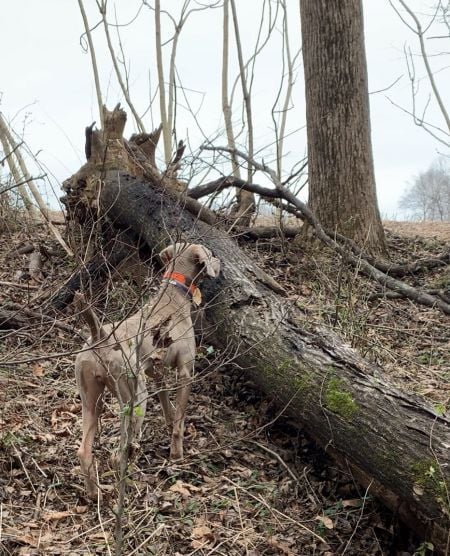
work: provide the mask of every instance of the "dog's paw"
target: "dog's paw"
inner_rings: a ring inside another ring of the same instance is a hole
[[[101,490],[95,485],[90,487],[86,489],[86,495],[92,502],[97,503],[100,505],[102,503],[103,497]]]
[[[174,463],[178,463],[182,462],[184,458],[183,449],[180,450],[179,447],[171,447],[170,454],[170,461]]]

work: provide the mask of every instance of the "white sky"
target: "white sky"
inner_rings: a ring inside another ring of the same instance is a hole
[[[2,19],[0,76],[1,110],[19,134],[24,130],[27,143],[52,177],[52,183],[57,195],[59,183],[77,170],[84,161],[84,127],[95,120],[99,121],[89,55],[79,46],[83,25],[76,0],[0,0]],[[418,173],[425,170],[440,153],[448,154],[446,148],[412,123],[412,118],[393,105],[388,98],[411,111],[411,90],[403,52],[404,44],[410,44],[414,53],[418,53],[418,43],[412,33],[403,25],[386,0],[364,0],[366,44],[370,92],[384,89],[400,77],[396,85],[387,91],[371,95],[372,136],[380,209],[384,217],[399,216],[397,202],[407,183]],[[214,139],[223,128],[221,105],[221,68],[222,10],[192,13],[181,33],[176,66],[187,97],[179,90],[179,107],[177,113],[177,139],[189,139],[190,148],[197,149],[206,136]],[[272,160],[274,135],[271,111],[281,79],[281,34],[277,30],[256,63],[252,95],[256,144],[266,162]],[[146,111],[156,88],[153,12],[143,6],[140,16],[131,26],[120,29],[127,62],[131,70],[130,81],[132,97],[140,113]],[[285,174],[306,153],[303,71],[300,57],[288,124],[289,137],[286,142]],[[115,79],[105,45],[103,31],[100,26],[94,34],[104,98],[111,109],[119,100],[125,105]],[[263,0],[237,0],[245,59],[253,52]],[[109,20],[114,23],[114,4],[119,24],[128,21],[141,5],[140,0],[109,0]],[[448,55],[430,58],[446,104],[450,107]],[[291,49],[294,54],[301,45],[298,0],[287,0]],[[421,111],[430,93],[422,60],[416,57],[416,75],[420,85],[418,105]],[[143,119],[148,130],[159,124],[157,97]],[[433,0],[409,0],[425,23]],[[449,51],[449,38],[445,40],[429,39],[426,44],[434,51]],[[445,125],[432,100],[426,116],[437,126]],[[95,0],[84,0],[91,25],[98,21]],[[179,12],[180,0],[162,0],[162,5],[176,17]],[[234,120],[238,126],[241,116],[241,96],[236,96]],[[172,26],[166,17],[163,21],[164,38],[170,38]],[[233,50],[230,72],[230,85],[236,74],[236,56]],[[135,131],[129,114],[128,134]],[[195,121],[186,106],[187,102],[196,113]],[[214,141],[219,145],[226,144],[222,136]],[[263,178],[255,177],[255,183],[264,182]],[[166,57],[170,52],[170,43],[166,48]],[[115,30],[110,30],[117,44]]]

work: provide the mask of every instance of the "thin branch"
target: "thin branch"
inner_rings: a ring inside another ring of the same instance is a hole
[[[15,151],[15,156],[19,164],[23,177],[27,182],[29,188],[49,228],[57,240],[68,254],[70,256],[74,256],[72,251],[62,237],[60,233],[52,223],[49,215],[49,211],[45,204],[39,191],[28,171],[27,167],[20,151],[20,149],[16,148],[16,143],[1,113],[0,114],[0,134],[2,138],[4,137],[6,141]]]
[[[392,88],[402,79],[403,75],[404,74],[402,74],[394,80],[391,84],[386,87],[385,88],[372,91],[369,92],[369,95],[377,94],[391,89]]]
[[[283,151],[288,110],[291,100],[293,85],[293,62],[291,57],[289,40],[288,25],[287,10],[285,1],[283,0],[281,3],[284,13],[283,24],[283,40],[286,57],[287,70],[288,80],[284,103],[282,110],[282,114],[278,140],[277,145],[277,167],[279,179],[281,180]]]
[[[87,17],[82,0],[78,0],[80,11],[82,16],[86,34],[89,46],[91,61],[94,77],[99,114],[102,128],[104,123],[103,120],[103,105],[102,96],[97,65],[96,56],[91,33]]]
[[[18,147],[11,146],[8,140],[7,131],[7,125],[1,113],[0,114],[0,141],[12,176],[18,188],[20,196],[26,209],[32,217],[36,214],[36,210],[27,191],[22,182],[22,178],[16,164],[15,158],[13,155]],[[4,190],[5,193],[7,190]]]
[[[223,9],[223,40],[222,63],[222,108],[227,138],[228,147],[233,150],[236,145],[233,131],[232,120],[232,112],[228,94],[228,72],[229,50],[229,12],[228,8],[229,4],[229,0],[224,0]],[[231,155],[231,160],[232,172],[234,177],[240,179],[240,168],[235,156]]]
[[[20,143],[16,144],[15,148],[10,152],[3,157],[0,161],[0,165],[3,166],[5,161],[19,148],[25,143],[22,140]]]
[[[415,301],[426,306],[435,307],[439,309],[446,314],[450,314],[450,304],[447,303],[427,293],[418,290],[390,276],[371,265],[366,258],[362,258],[362,253],[358,256],[349,251],[347,247],[341,245],[329,235],[325,231],[313,212],[288,189],[279,180],[276,172],[264,163],[260,163],[254,160],[249,160],[248,155],[235,149],[235,154],[253,165],[255,169],[260,171],[268,175],[274,184],[276,189],[285,200],[296,207],[313,229],[317,238],[330,248],[346,258],[353,264],[358,266],[368,276],[375,280],[382,285],[402,294]],[[225,152],[229,153],[228,147],[215,147],[203,145],[202,150]]]
[[[23,180],[14,184],[10,186],[8,186],[2,189],[0,189],[0,195],[1,195],[16,188],[20,188],[22,186],[27,184],[31,181],[33,181],[43,179],[48,175],[44,174],[43,175],[28,179]]]
[[[165,162],[168,166],[172,155],[171,142],[171,132],[169,126],[166,108],[165,89],[163,62],[161,36],[161,13],[160,0],[155,0],[155,31],[156,51],[157,65],[158,81],[160,104],[160,110],[163,134],[163,139]]]
[[[418,127],[422,127],[426,132],[436,140],[441,143],[447,147],[450,147],[450,142],[443,139],[429,128],[432,127],[443,134],[448,135],[445,131],[438,127],[428,123],[421,119],[417,118],[417,115],[413,112],[411,112],[400,105],[393,101],[390,97],[386,96],[386,99],[393,105],[398,108],[405,113],[413,117],[414,122]]]
[[[403,7],[413,20],[417,30],[412,29],[419,38],[420,48],[427,74],[433,93],[446,123],[447,127],[450,133],[450,117],[435,81],[433,72],[429,63],[427,51],[425,46],[424,35],[427,30],[423,31],[421,24],[415,13],[411,9],[404,0],[398,0]],[[407,24],[410,29],[413,28]],[[401,18],[403,22],[405,19]]]
[[[248,131],[248,151],[250,161],[253,157],[254,152],[253,141],[253,124],[251,100],[247,86],[244,63],[243,59],[242,46],[239,29],[239,24],[235,2],[235,0],[230,0],[230,3],[232,11],[233,20],[238,57],[240,76],[244,102],[246,111]],[[248,166],[248,177],[247,181],[251,183],[252,171],[252,165],[249,161]]]
[[[108,47],[116,76],[125,99],[133,115],[139,130],[141,133],[145,133],[145,127],[130,97],[129,91],[123,80],[123,79],[112,43],[109,31],[109,24],[106,18],[107,0],[101,0],[101,2],[97,1],[97,4],[101,15]]]

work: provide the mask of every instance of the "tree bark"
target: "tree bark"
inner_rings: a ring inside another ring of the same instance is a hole
[[[384,254],[386,249],[383,229],[377,203],[370,131],[368,84],[364,39],[362,4],[361,0],[340,0],[331,4],[325,0],[300,0],[303,54],[305,81],[309,177],[309,206],[325,229],[336,231],[355,240],[359,246],[374,254]]]
[[[277,294],[266,276],[227,234],[196,219],[183,208],[175,197],[164,193],[161,189],[117,171],[108,171],[100,199],[101,213],[107,216],[117,229],[126,229],[137,238],[143,239],[154,252],[158,252],[170,241],[182,238],[207,245],[221,261],[223,269],[219,280],[205,283],[202,289],[206,303],[205,318],[214,341],[224,354],[238,363],[261,390],[278,402],[299,426],[303,427],[340,462],[344,462],[353,469],[358,480],[371,484],[370,492],[380,497],[415,529],[444,552],[449,531],[450,439],[450,419],[436,412],[420,398],[401,391],[391,385],[380,369],[368,363],[329,330],[310,328],[307,318],[293,302]]]

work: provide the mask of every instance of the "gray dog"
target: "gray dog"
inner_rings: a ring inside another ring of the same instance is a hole
[[[197,284],[206,276],[217,278],[220,271],[220,263],[207,248],[197,244],[177,243],[163,250],[160,255],[166,271],[158,294],[136,313],[121,323],[102,325],[82,294],[75,294],[82,315],[90,328],[91,336],[85,346],[86,350],[77,355],[75,363],[76,378],[82,403],[83,435],[78,453],[85,480],[87,495],[95,501],[99,495],[92,449],[102,408],[102,396],[105,386],[118,398],[122,411],[126,417],[125,430],[131,432],[130,445],[139,439],[146,408],[147,394],[145,375],[151,376],[155,381],[165,420],[172,429],[170,456],[172,460],[181,460],[183,456],[184,421],[190,390],[190,385],[195,356],[195,341],[191,313],[191,302],[199,304],[201,297]],[[171,368],[177,370],[176,407],[171,404],[164,380],[165,372]],[[124,449],[127,440],[122,437],[120,449]]]

